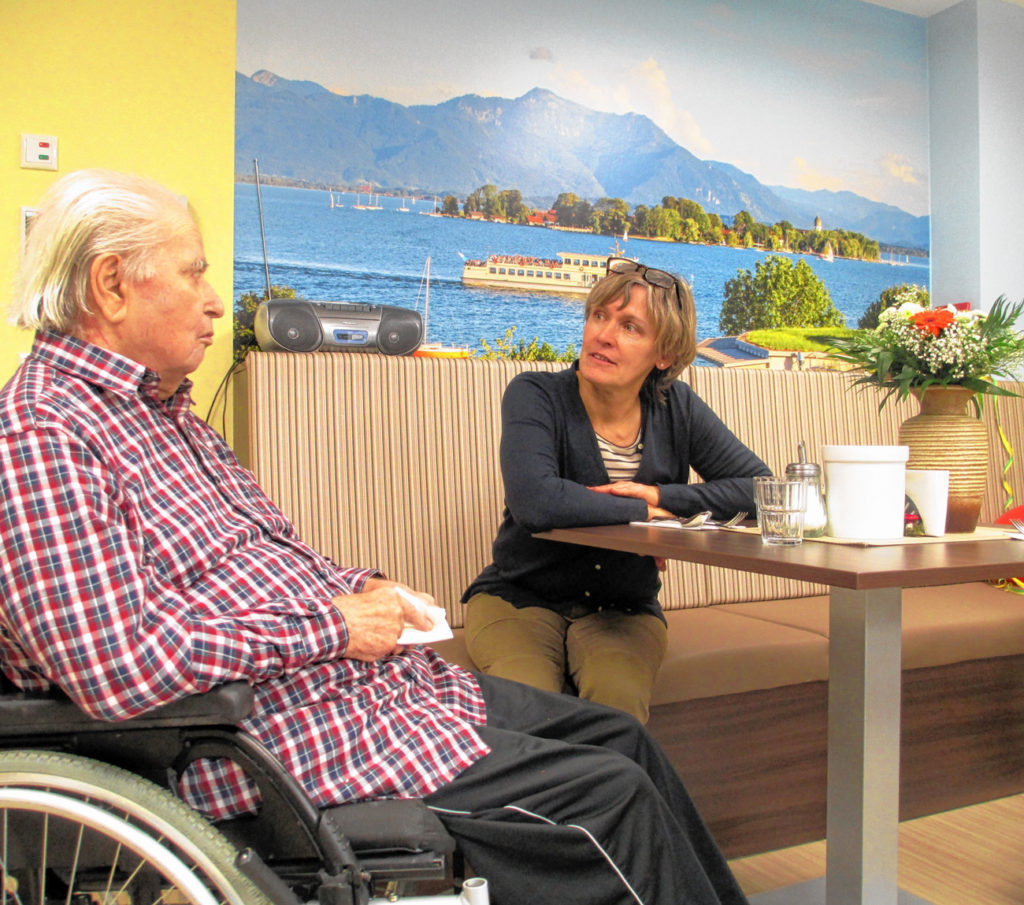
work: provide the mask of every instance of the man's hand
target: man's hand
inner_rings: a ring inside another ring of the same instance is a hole
[[[428,605],[433,605],[434,601],[430,595],[414,591],[406,586],[385,579],[371,578],[365,583],[363,592],[335,597],[332,602],[343,615],[348,629],[349,641],[345,656],[352,659],[371,662],[402,651],[396,641],[407,624],[425,631],[431,629],[433,624],[426,613],[396,591],[399,586],[408,594]]]

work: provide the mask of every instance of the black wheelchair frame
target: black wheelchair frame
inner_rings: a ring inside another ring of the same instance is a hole
[[[462,866],[454,842],[436,816],[419,800],[361,802],[318,811],[299,785],[266,748],[234,725],[252,710],[253,691],[246,683],[233,683],[123,722],[95,721],[60,693],[26,693],[0,686],[0,904],[39,905],[129,901],[133,905],[163,901],[251,905],[366,905],[374,894],[395,900],[410,894],[458,891]],[[262,804],[259,813],[212,825],[174,796],[179,775],[195,759],[226,757],[239,764],[259,788]],[[189,884],[212,891],[214,899],[186,891]],[[164,899],[168,887],[176,887],[178,898]]]

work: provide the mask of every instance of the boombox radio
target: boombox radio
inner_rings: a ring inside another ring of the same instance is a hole
[[[263,351],[309,352],[314,351],[377,351],[387,354],[398,355],[412,353],[420,344],[424,335],[421,315],[414,310],[393,306],[381,306],[365,304],[287,299],[269,299],[259,305],[255,313],[254,331],[257,342]]]

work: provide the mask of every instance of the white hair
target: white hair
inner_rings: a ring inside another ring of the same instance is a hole
[[[90,269],[95,258],[114,253],[122,258],[123,277],[136,281],[151,277],[154,252],[173,238],[198,228],[183,198],[154,181],[139,176],[100,169],[75,171],[54,183],[43,198],[28,231],[11,310],[11,322],[28,329],[72,332],[81,315],[88,312]]]

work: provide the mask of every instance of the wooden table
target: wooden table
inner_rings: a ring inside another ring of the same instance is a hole
[[[830,644],[828,752],[826,905],[896,905],[900,899],[897,880],[901,659],[901,588],[931,586],[1024,574],[1024,543],[1011,540],[986,540],[871,547],[814,542],[788,547],[762,545],[759,535],[722,530],[695,531],[634,525],[618,525],[554,530],[535,535],[544,539],[619,550],[830,585]]]

